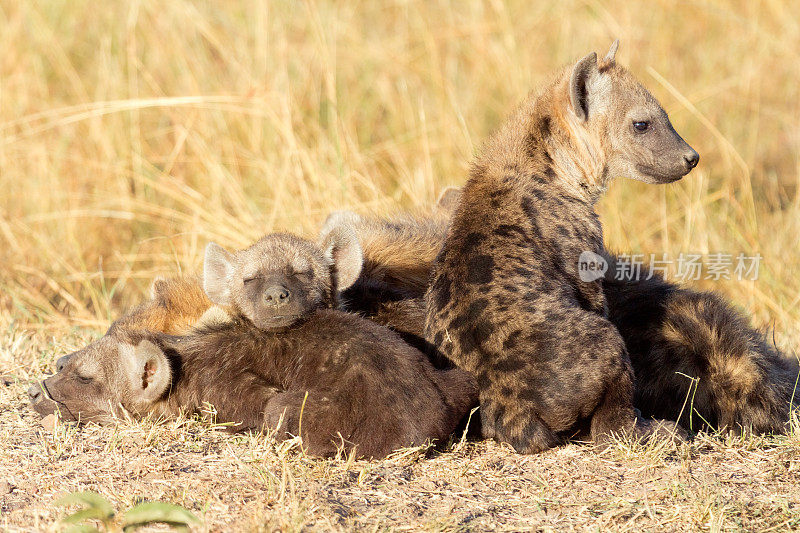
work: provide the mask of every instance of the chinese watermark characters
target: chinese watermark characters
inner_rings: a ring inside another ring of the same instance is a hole
[[[676,258],[671,258],[666,254],[619,254],[612,266],[603,256],[585,250],[580,256],[578,262],[578,270],[581,281],[588,282],[609,276],[618,281],[627,281],[650,279],[657,275],[668,279],[670,272],[674,272],[674,279],[678,281],[719,280],[757,280],[762,258],[758,253],[748,255],[744,253],[733,254],[716,252],[707,254],[691,253],[680,253]]]

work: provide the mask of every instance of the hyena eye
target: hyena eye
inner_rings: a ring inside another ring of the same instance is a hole
[[[80,375],[76,375],[77,379],[80,383],[87,384],[91,383],[94,380],[90,377]]]
[[[301,281],[308,282],[312,280],[313,278],[313,271],[309,270],[305,271],[299,272],[295,272],[294,276]]]
[[[633,125],[634,128],[637,132],[642,133],[648,130],[650,126],[650,123],[646,121],[635,121],[634,120]]]
[[[258,279],[257,277],[252,277],[248,278],[245,278],[243,281],[244,284],[247,284],[252,282]]]

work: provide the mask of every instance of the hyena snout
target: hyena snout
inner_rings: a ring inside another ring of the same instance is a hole
[[[699,154],[695,150],[688,146],[688,152],[684,154],[683,158],[686,165],[687,172],[691,170],[696,167],[699,161]]]
[[[263,295],[264,303],[271,307],[281,307],[289,303],[291,299],[291,293],[288,288],[287,288],[281,284],[275,284],[266,288]]]
[[[56,373],[61,372],[69,359],[71,354],[68,354],[57,359],[56,364]]]
[[[43,417],[53,413],[56,411],[56,403],[49,397],[49,393],[46,388],[46,384],[43,380],[42,382],[35,382],[30,385],[27,390],[28,398],[31,406],[39,415]]]
[[[35,404],[43,399],[43,388],[41,383],[37,382],[31,384],[27,390],[27,393],[31,404]]]

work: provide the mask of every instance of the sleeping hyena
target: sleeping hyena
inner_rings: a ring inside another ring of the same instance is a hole
[[[217,422],[232,423],[231,431],[273,429],[278,439],[300,434],[309,454],[331,456],[341,449],[368,457],[384,457],[396,449],[432,441],[443,444],[478,398],[471,375],[461,369],[435,370],[423,353],[404,343],[395,333],[368,320],[335,309],[338,292],[352,284],[362,267],[359,242],[343,228],[332,233],[320,246],[291,234],[268,234],[248,249],[232,254],[211,243],[206,251],[203,286],[211,302],[226,309],[223,320],[203,320],[183,335],[164,335],[160,322],[148,311],[137,312],[112,329],[94,347],[75,353],[59,364],[58,373],[31,389],[31,403],[42,417],[58,412],[65,420],[108,422],[125,413],[135,418],[147,415],[173,416],[180,412],[201,413],[208,402],[214,406]],[[185,307],[196,317],[207,299]]]
[[[634,384],[630,362],[623,339],[609,319],[601,280],[582,281],[577,265],[582,252],[603,252],[602,227],[593,207],[613,177],[623,175],[651,183],[668,183],[678,180],[695,167],[700,156],[676,133],[662,107],[627,70],[614,62],[617,43],[600,63],[593,52],[556,77],[542,92],[528,99],[490,140],[475,162],[436,264],[427,297],[426,338],[446,358],[475,375],[479,386],[483,434],[511,444],[517,451],[535,453],[558,444],[569,433],[586,427],[596,442],[615,432],[644,436],[669,424],[654,424],[638,417],[633,406]]]

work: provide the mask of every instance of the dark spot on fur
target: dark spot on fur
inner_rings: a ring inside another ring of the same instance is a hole
[[[503,343],[503,350],[505,351],[513,349],[517,345],[519,338],[523,333],[521,330],[517,330],[508,335],[508,336]]]
[[[537,213],[534,207],[532,199],[528,195],[521,200],[521,207],[524,213],[530,218],[535,217]]]
[[[466,282],[474,284],[483,284],[490,283],[493,278],[494,259],[490,256],[481,254],[482,255],[475,255],[468,260]],[[470,257],[466,253],[465,257]]]
[[[528,366],[525,360],[519,357],[510,356],[498,361],[494,366],[494,370],[501,373],[514,372],[524,369]]]
[[[478,232],[472,232],[464,236],[462,248],[459,253],[459,257],[466,257],[476,253],[476,248],[482,244],[486,239],[486,235]]]
[[[480,389],[484,390],[490,387],[491,381],[489,374],[486,370],[478,371],[478,372],[474,373],[475,378]]]
[[[439,311],[443,310],[449,303],[451,298],[451,283],[450,278],[445,274],[443,274],[438,277],[433,285],[432,290],[435,302],[436,309]]]
[[[476,339],[480,342],[482,342],[489,338],[494,333],[495,327],[490,322],[485,320],[482,320],[475,324],[474,331],[474,335]]]
[[[531,402],[538,405],[541,405],[542,401],[541,395],[538,389],[539,388],[531,387],[530,386],[519,392],[518,399],[525,401]]]
[[[527,291],[523,296],[523,300],[529,302],[533,302],[537,301],[541,298],[540,297],[539,293],[532,291]]]
[[[538,122],[537,127],[540,135],[543,140],[551,135],[551,120],[549,116],[542,116]]]
[[[520,226],[515,224],[501,224],[494,230],[494,234],[503,237],[510,237],[516,234],[524,239],[527,239],[527,234],[525,230]]]
[[[450,328],[456,329],[460,329],[466,326],[468,327],[478,321],[489,302],[487,298],[481,298],[472,302],[467,309],[455,317],[450,324]]]
[[[477,343],[474,335],[474,331],[470,328],[467,328],[458,335],[459,346],[460,350],[463,354],[467,354],[473,352],[477,347]]]

